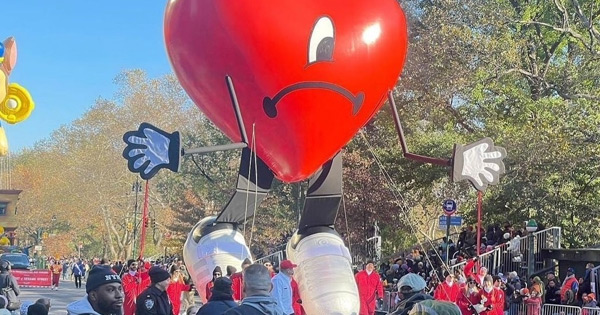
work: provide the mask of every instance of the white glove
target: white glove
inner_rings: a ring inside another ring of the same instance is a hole
[[[466,179],[470,181],[477,190],[484,191],[488,185],[493,185],[498,183],[500,175],[505,172],[505,168],[503,160],[506,156],[506,149],[494,146],[493,141],[489,138],[485,138],[465,146],[459,145],[455,145],[453,164],[453,179],[455,182]]]
[[[180,139],[178,131],[171,134],[165,132],[147,123],[142,123],[137,131],[131,131],[126,133],[122,139],[128,144],[122,155],[128,160],[128,165],[130,172],[139,173],[143,179],[149,179],[155,175],[161,168],[168,168],[175,172],[179,170],[180,144]]]

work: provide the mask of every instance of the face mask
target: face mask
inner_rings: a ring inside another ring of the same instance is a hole
[[[136,271],[134,271],[130,270],[129,273],[131,276],[135,276],[136,275]]]

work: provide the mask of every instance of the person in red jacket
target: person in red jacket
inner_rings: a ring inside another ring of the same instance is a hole
[[[503,283],[502,279],[498,276],[493,276],[494,291],[495,290],[496,290],[497,296],[496,302],[493,306],[493,310],[494,310],[496,315],[503,315],[506,303],[506,296],[505,292],[502,287]]]
[[[478,257],[474,257],[466,262],[464,270],[465,277],[469,277],[472,275],[476,275],[479,273],[480,265],[479,260],[478,262]]]
[[[567,297],[567,291],[571,291],[572,295],[576,298],[579,287],[578,281],[577,280],[574,274],[575,272],[574,268],[568,268],[567,271],[567,276],[564,281],[562,285],[560,293],[561,299],[561,303],[567,305],[568,305],[570,301],[572,303]]]
[[[493,280],[492,276],[488,275],[484,278],[483,290],[482,288],[481,292],[481,301],[486,310],[480,313],[482,315],[490,315],[503,314],[503,305],[501,309],[499,314],[497,309],[499,304],[499,300],[503,299],[502,298],[503,294],[499,293],[497,289],[494,288]]]
[[[173,315],[179,315],[181,306],[181,299],[183,291],[191,291],[193,287],[185,284],[183,276],[180,270],[176,265],[172,265],[170,271],[171,276],[170,283],[167,288],[166,291],[170,301],[171,301]],[[168,313],[163,315],[169,315]]]
[[[446,277],[445,281],[437,286],[434,292],[434,299],[437,300],[446,301],[454,303],[457,303],[458,297],[460,290],[459,285],[455,281],[453,275],[445,271]]]
[[[130,258],[127,262],[128,270],[123,274],[122,279],[122,284],[124,296],[123,313],[125,315],[134,315],[136,310],[136,299],[139,294],[146,288],[142,286],[142,279],[141,275],[138,271],[138,262]]]
[[[243,270],[252,264],[250,260],[247,257],[242,263],[242,271],[233,274],[230,279],[232,280],[233,298],[236,301],[241,301],[243,298],[243,294],[242,296],[243,290]]]
[[[470,277],[467,281],[466,285],[462,287],[459,295],[457,299],[457,304],[461,311],[462,315],[470,315],[474,314],[473,310],[473,306],[480,304],[481,300],[481,296],[479,288],[477,283],[474,277]]]
[[[360,315],[374,315],[375,309],[375,304],[377,299],[383,299],[383,288],[381,279],[378,273],[374,271],[375,267],[372,261],[368,261],[364,270],[358,272],[355,276],[355,278],[358,288],[360,300]]]
[[[299,288],[297,283],[295,279],[292,277],[291,281],[292,293],[292,297],[294,313],[296,315],[306,315],[306,314],[301,303],[302,303],[301,296],[300,298]]]
[[[207,283],[206,286],[206,300],[209,301],[212,295],[212,288],[214,287],[214,283],[217,278],[222,277],[222,271],[220,267],[218,266],[216,266],[213,271],[213,276],[212,280]]]

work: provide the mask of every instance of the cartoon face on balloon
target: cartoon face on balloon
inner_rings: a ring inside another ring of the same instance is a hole
[[[249,145],[256,148],[257,155],[267,164],[279,179],[290,182],[306,179],[337,153],[373,116],[386,100],[387,92],[394,87],[403,66],[407,47],[407,33],[404,15],[396,0],[342,0],[324,1],[318,0],[296,1],[237,0],[234,6],[227,1],[211,0],[171,0],[167,8],[165,23],[165,38],[170,59],[181,84],[200,109],[233,141],[241,141],[240,133],[225,80],[229,75],[234,83],[248,137],[256,140]]]

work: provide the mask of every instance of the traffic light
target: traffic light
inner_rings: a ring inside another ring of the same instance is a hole
[[[144,220],[144,227],[147,228],[148,226],[148,220]]]

